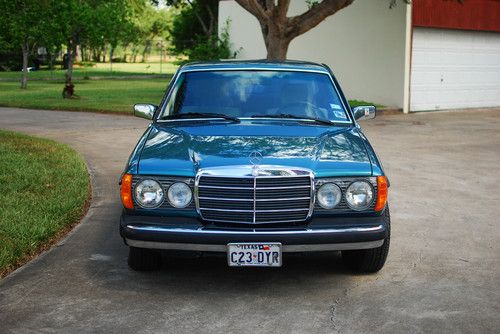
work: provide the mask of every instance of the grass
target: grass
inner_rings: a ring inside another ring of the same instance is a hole
[[[62,99],[62,91],[64,86],[62,82],[44,81],[33,81],[28,83],[28,89],[20,90],[18,83],[10,82],[0,82],[0,106],[40,109],[104,112],[131,114],[133,104],[143,102],[158,104],[169,82],[169,78],[162,79],[134,80],[83,80],[75,82],[75,92],[78,97],[71,99]]]
[[[75,67],[73,74],[74,79],[82,79],[86,77],[109,77],[155,75],[161,74],[166,75],[171,75],[174,73],[178,66],[170,62],[164,62],[163,64],[157,63],[113,63],[111,68],[110,63],[97,63],[92,67]],[[64,80],[65,70],[59,69],[51,71],[47,70],[33,71],[28,73],[28,85],[30,79],[45,79]],[[22,74],[20,71],[12,71],[8,72],[0,72],[0,80],[19,81]]]
[[[372,103],[374,102],[369,102],[361,100],[349,100],[349,103],[351,107],[362,106],[375,106],[378,110],[378,108],[382,108],[386,106],[384,106],[379,104]]]
[[[89,180],[87,170],[84,162],[77,152],[65,145],[49,140],[37,138],[6,131],[0,130],[0,277],[4,276],[9,272],[27,261],[54,242],[79,220],[83,214],[89,197]]]

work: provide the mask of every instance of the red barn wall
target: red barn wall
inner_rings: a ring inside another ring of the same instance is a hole
[[[500,32],[500,0],[463,0],[462,4],[456,0],[413,0],[413,15],[412,13],[413,26],[420,27],[429,27],[449,29],[456,29]]]

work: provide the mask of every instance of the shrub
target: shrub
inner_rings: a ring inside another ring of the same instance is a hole
[[[214,60],[235,58],[241,50],[241,48],[235,51],[231,51],[231,46],[229,30],[230,26],[230,20],[228,19],[225,23],[219,36],[213,34],[209,39],[198,36],[197,41],[193,47],[186,51],[189,61],[195,61]]]

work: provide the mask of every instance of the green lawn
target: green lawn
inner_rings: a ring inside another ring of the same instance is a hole
[[[75,80],[87,77],[131,76],[146,75],[157,75],[161,73],[163,75],[172,75],[179,66],[165,61],[160,67],[160,63],[114,63],[111,68],[110,63],[97,63],[92,67],[75,67],[73,75]],[[52,71],[44,70],[29,72],[28,75],[29,79],[55,79],[64,80],[65,70],[57,69]],[[6,80],[13,81],[20,80],[22,73],[19,71],[13,71],[9,72],[0,72],[0,80]],[[28,86],[30,83],[28,80]]]
[[[83,80],[75,82],[75,93],[78,98],[68,99],[62,99],[63,82],[37,81],[28,82],[28,90],[21,90],[16,82],[0,82],[0,106],[4,106],[39,109],[48,109],[101,112],[124,113],[131,114],[133,104],[142,102],[159,103],[170,79],[160,79],[136,80]]]
[[[377,108],[382,108],[385,106],[378,104],[376,104],[372,102],[369,102],[361,100],[349,100],[349,103],[351,107],[362,106],[371,106],[373,105]]]
[[[65,145],[52,141],[0,130],[0,277],[24,263],[52,243],[80,219],[84,212],[89,195],[89,180],[87,170],[84,162],[77,152]]]

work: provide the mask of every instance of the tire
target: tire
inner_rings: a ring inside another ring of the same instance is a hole
[[[384,266],[389,251],[390,243],[390,216],[389,207],[387,206],[383,214],[388,233],[383,245],[377,248],[371,249],[353,250],[341,251],[343,262],[347,267],[356,272],[365,273],[374,273],[379,271]]]
[[[129,247],[128,265],[132,269],[136,271],[151,271],[159,269],[161,266],[161,255],[159,251],[150,249],[139,248],[133,247]]]

